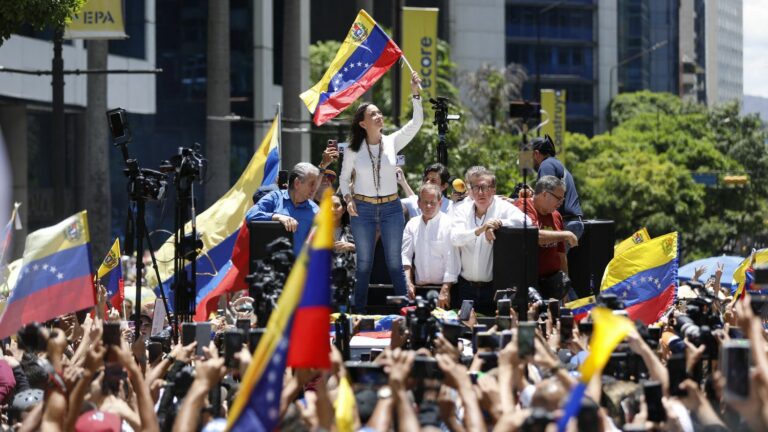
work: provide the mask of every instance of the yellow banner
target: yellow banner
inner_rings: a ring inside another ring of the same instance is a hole
[[[66,26],[64,35],[65,39],[124,39],[128,37],[125,33],[122,4],[122,0],[87,0],[80,11],[74,15],[71,22]]]
[[[427,107],[427,102],[430,97],[436,96],[437,63],[437,23],[439,8],[424,8],[404,7],[402,14],[402,42],[401,47],[404,55],[419,74],[422,80],[422,99]],[[401,71],[401,113],[406,114],[411,106],[410,72],[406,68]]]
[[[566,90],[561,90],[541,89],[541,107],[548,115],[549,122],[542,127],[542,133],[550,136],[554,142],[559,160],[565,161],[565,151],[566,111]]]

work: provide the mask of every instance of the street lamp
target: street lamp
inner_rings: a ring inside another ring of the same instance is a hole
[[[668,44],[668,39],[663,41],[659,42],[650,47],[635,54],[619,62],[616,65],[612,66],[609,72],[609,96],[610,94],[609,103],[613,100],[614,94],[613,90],[614,72],[617,68],[622,66],[636,59],[654,51]],[[612,130],[612,124],[611,127]]]

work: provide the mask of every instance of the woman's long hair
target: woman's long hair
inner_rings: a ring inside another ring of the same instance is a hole
[[[373,104],[370,102],[363,102],[357,109],[352,119],[349,137],[349,146],[353,152],[358,152],[361,146],[363,138],[366,138],[366,131],[358,124],[364,120],[367,107]]]

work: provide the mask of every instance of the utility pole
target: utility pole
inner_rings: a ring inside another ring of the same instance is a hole
[[[107,74],[88,74],[87,79],[87,103],[85,113],[86,130],[85,143],[85,163],[83,169],[79,170],[80,182],[83,187],[83,203],[88,212],[89,226],[93,250],[97,256],[110,248],[111,237],[111,203],[109,153],[112,149],[109,140],[108,126],[105,114],[107,110]],[[87,65],[89,70],[107,70],[108,40],[89,40],[87,48]]]
[[[205,188],[205,208],[209,207],[228,191],[230,186],[231,132],[231,126],[229,122],[216,121],[210,120],[210,116],[225,116],[230,114],[230,54],[229,31],[229,0],[208,0],[207,54],[207,84],[206,106],[207,114],[205,155],[209,162],[212,175]]]
[[[63,33],[63,27],[59,27],[54,31],[52,69],[52,133],[53,150],[51,155],[54,162],[52,171],[54,220],[64,220],[66,209],[66,199],[64,195],[66,180],[66,173],[65,169],[66,153],[64,101],[64,79],[62,49]]]
[[[284,4],[282,74],[282,104],[283,122],[292,127],[301,125],[288,123],[286,119],[302,120],[308,118],[306,110],[298,95],[309,85],[308,76],[308,52],[309,9],[311,5],[308,0],[285,0]],[[281,166],[285,169],[289,170],[298,162],[306,161],[309,156],[309,139],[304,137],[300,134],[284,134],[281,138]]]

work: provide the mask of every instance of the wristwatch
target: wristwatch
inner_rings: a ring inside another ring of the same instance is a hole
[[[419,94],[415,94],[411,96],[414,98],[412,99],[416,99],[419,100],[421,98]]]
[[[381,387],[377,392],[377,395],[378,399],[387,399],[391,397],[392,396],[392,392],[390,388],[387,386],[383,386],[385,387]]]
[[[172,355],[170,353],[166,353],[165,355],[164,353],[162,360],[170,360],[172,364],[173,363],[176,361],[176,358]]]

